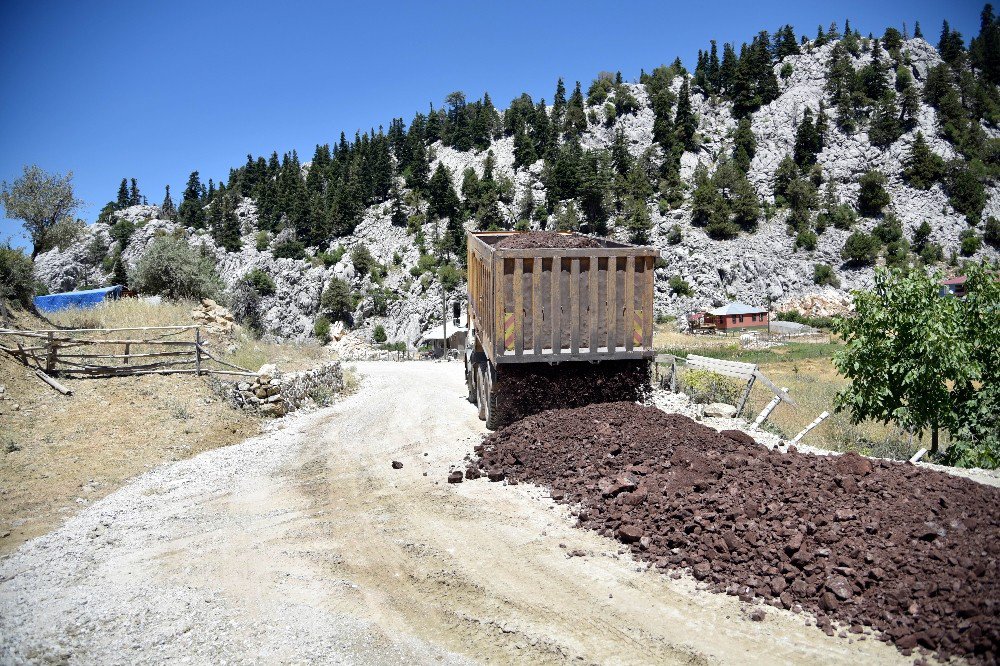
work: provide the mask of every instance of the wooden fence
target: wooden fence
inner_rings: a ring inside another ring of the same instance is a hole
[[[153,374],[204,374],[255,375],[251,371],[221,360],[205,349],[199,326],[168,326],[106,329],[60,329],[32,330],[0,329],[0,350],[14,357],[27,366],[50,375],[85,377],[108,377]]]

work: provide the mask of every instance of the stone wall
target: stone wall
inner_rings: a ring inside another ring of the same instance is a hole
[[[223,382],[221,391],[227,399],[239,408],[258,411],[267,416],[280,417],[309,403],[325,406],[343,387],[343,375],[340,361],[332,361],[305,371],[290,373],[282,373],[273,365],[264,365],[255,377],[242,378],[239,382]]]

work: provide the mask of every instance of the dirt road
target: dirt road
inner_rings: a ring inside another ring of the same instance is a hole
[[[617,542],[572,527],[569,515],[539,488],[475,481],[452,486],[444,483],[450,464],[459,464],[485,431],[466,401],[461,369],[454,363],[360,363],[361,391],[330,408],[290,420],[278,431],[154,470],[92,506],[52,534],[30,542],[0,563],[0,662],[157,663],[190,657],[193,663],[249,662],[408,663],[840,663],[903,662],[897,651],[871,639],[827,637],[800,616],[768,607],[764,622],[751,622],[748,609],[732,598],[698,591],[689,576],[677,580],[645,569],[620,552]]]

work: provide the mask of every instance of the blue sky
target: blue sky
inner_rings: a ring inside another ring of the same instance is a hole
[[[865,34],[919,21],[926,37],[935,43],[944,18],[968,40],[977,33],[982,2],[881,1],[826,3],[800,2],[537,2],[483,4],[467,2],[380,3],[232,2],[147,2],[2,0],[0,14],[0,180],[12,181],[28,163],[52,172],[73,171],[77,195],[88,203],[79,216],[93,222],[103,204],[115,196],[121,177],[135,177],[151,203],[160,203],[168,183],[177,202],[189,172],[199,170],[204,178],[227,179],[229,168],[245,162],[246,156],[297,149],[305,162],[316,145],[402,117],[407,120],[456,89],[473,98],[487,91],[501,109],[523,91],[550,101],[558,77],[587,84],[600,70],[621,71],[627,80],[678,55],[692,69],[697,51],[714,38],[720,43],[749,41],[757,31],[791,23],[799,34],[815,35],[817,25],[848,19]],[[26,246],[19,222],[0,218],[0,239]]]

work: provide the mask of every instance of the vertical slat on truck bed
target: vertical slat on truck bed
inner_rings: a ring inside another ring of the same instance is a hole
[[[590,257],[590,270],[587,271],[588,282],[587,291],[590,298],[590,304],[587,311],[590,333],[587,337],[587,346],[592,354],[597,351],[597,322],[600,320],[597,312],[597,298],[598,292],[597,281],[600,265],[596,257]]]
[[[608,351],[613,352],[618,343],[617,342],[618,336],[616,332],[618,329],[617,320],[618,322],[618,296],[615,292],[615,287],[618,283],[618,257],[608,257]]]
[[[542,301],[542,265],[543,259],[540,257],[535,257],[532,261],[532,288],[531,292],[532,322],[532,334],[533,350],[535,355],[540,355],[542,348],[542,323],[544,315],[544,311]]]
[[[626,351],[633,351],[633,335],[635,280],[635,256],[626,256],[626,269],[624,302],[624,319],[623,326],[625,341],[625,347]]]
[[[576,355],[579,351],[580,333],[580,258],[571,258],[570,285],[570,323],[571,353]]]
[[[653,349],[653,312],[655,273],[655,259],[652,255],[646,258],[646,284],[647,288],[644,294],[644,309],[646,310],[644,320],[644,347],[647,349]]]
[[[523,263],[524,259],[519,257],[514,259],[513,292],[514,301],[513,308],[515,333],[514,352],[517,357],[523,355],[524,339],[524,320],[523,287],[522,281],[524,268]]]
[[[562,264],[561,259],[557,257],[553,257],[550,269],[551,313],[551,319],[552,353],[558,355],[561,351],[561,318],[561,303],[562,299],[561,288],[561,276]]]
[[[503,354],[504,344],[503,345],[504,335],[503,329],[504,311],[504,290],[503,286],[504,274],[503,265],[505,260],[499,257],[495,257],[493,264],[492,292],[494,296],[494,303],[493,307],[494,315],[494,338],[492,342],[492,346],[495,359]]]

